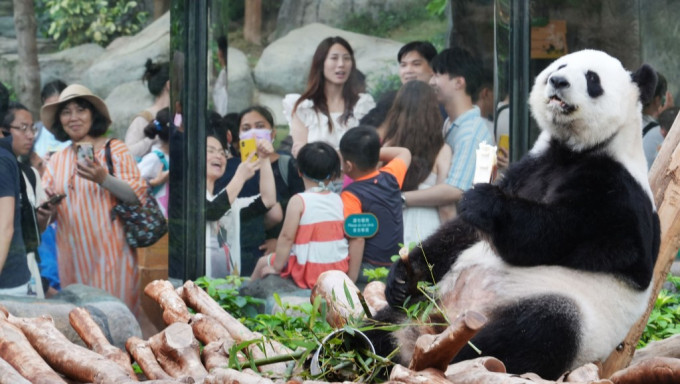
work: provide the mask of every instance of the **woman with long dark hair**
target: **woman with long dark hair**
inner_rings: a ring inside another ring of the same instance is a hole
[[[386,130],[383,145],[409,148],[412,155],[412,160],[407,171],[402,187],[404,206],[404,245],[412,241],[419,242],[425,239],[437,229],[440,223],[453,217],[454,213],[455,192],[454,188],[446,184],[446,178],[451,164],[452,150],[445,142],[442,133],[442,119],[435,93],[429,85],[420,81],[410,81],[401,86],[385,121]]]
[[[283,99],[284,114],[288,120],[293,141],[292,153],[295,157],[300,148],[309,142],[324,141],[336,149],[344,132],[358,125],[358,120],[376,105],[370,94],[362,93],[364,88],[363,77],[357,69],[353,51],[349,43],[340,36],[326,38],[318,45],[313,57],[306,88],[302,95],[290,94]]]

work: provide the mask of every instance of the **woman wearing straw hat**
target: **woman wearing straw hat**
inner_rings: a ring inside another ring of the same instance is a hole
[[[108,173],[106,157],[106,145],[108,140],[104,135],[111,122],[109,112],[103,100],[81,85],[74,84],[63,90],[57,101],[43,106],[41,110],[41,120],[60,141],[72,140],[72,144],[52,156],[42,180],[49,195],[63,194],[67,196],[56,206],[55,218],[59,220],[57,231],[57,244],[59,255],[59,273],[63,286],[74,283],[79,283],[103,289],[124,301],[133,312],[137,313],[139,282],[135,250],[127,244],[121,220],[112,220],[111,210],[119,201],[136,202],[145,198],[146,186],[135,161],[124,143],[118,140],[111,140],[110,151],[113,167],[113,175]]]

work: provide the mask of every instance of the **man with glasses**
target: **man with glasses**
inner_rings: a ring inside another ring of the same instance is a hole
[[[33,146],[37,129],[34,125],[31,113],[20,103],[10,102],[0,124],[0,130],[3,136],[2,146],[13,155],[16,164],[21,174],[18,180],[20,195],[20,227],[14,226],[15,233],[19,230],[23,239],[24,251],[28,256],[27,268],[31,269],[34,278],[28,286],[25,293],[30,295],[41,294],[40,276],[37,267],[35,257],[40,240],[40,234],[49,219],[51,210],[46,208],[37,208],[47,199],[41,184],[38,172],[29,165],[22,162],[18,158],[27,157],[30,153]],[[2,274],[3,278],[12,281],[14,276],[6,276]],[[22,279],[25,271],[22,266]],[[0,288],[6,283],[1,281]],[[37,285],[38,289],[33,284]]]

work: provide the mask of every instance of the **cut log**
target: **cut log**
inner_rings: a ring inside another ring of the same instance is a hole
[[[88,347],[97,353],[113,361],[126,371],[133,380],[136,380],[136,375],[132,368],[130,358],[127,353],[112,345],[110,343],[100,328],[85,308],[78,307],[70,311],[69,316],[69,320],[71,325]]]
[[[675,384],[680,383],[680,359],[664,357],[654,357],[637,363],[615,373],[610,378],[614,384]]]
[[[232,369],[216,368],[204,378],[204,384],[230,384],[234,383],[245,384],[275,384],[272,380],[257,375],[239,371]]]
[[[25,378],[11,365],[5,360],[0,358],[0,384],[30,384],[32,383]]]
[[[240,322],[228,313],[214,300],[204,291],[191,281],[187,281],[184,285],[183,290],[183,298],[186,303],[196,311],[213,318],[221,324],[229,333],[232,339],[239,343],[252,340],[262,340],[263,342],[250,345],[247,349],[250,358],[255,359],[261,359],[286,354],[291,354],[292,351],[275,340],[267,339],[260,333],[251,331]],[[286,370],[286,363],[275,363],[260,367],[261,371],[269,371],[277,375],[283,375]],[[264,351],[259,348],[263,343]]]
[[[487,318],[483,315],[474,311],[467,311],[455,319],[451,325],[443,332],[437,335],[425,334],[418,338],[409,367],[411,370],[420,371],[426,368],[433,368],[443,372],[446,371],[452,359],[467,343],[487,322]]]
[[[386,301],[385,292],[386,284],[380,281],[373,281],[368,283],[365,287],[363,292],[363,296],[370,310],[372,315],[374,315],[380,310],[388,305],[388,302]]]
[[[414,371],[397,364],[392,369],[390,376],[390,380],[409,384],[451,384],[442,371],[430,368],[422,371]]]
[[[228,330],[219,322],[211,316],[199,313],[191,317],[190,323],[193,332],[197,339],[203,343],[204,345],[221,340],[228,339],[233,340]]]
[[[55,383],[66,383],[41,357],[31,345],[29,341],[20,329],[9,323],[5,315],[0,320],[0,357],[16,369],[19,374],[31,382],[40,384]]]
[[[223,343],[219,341],[215,341],[208,344],[203,348],[202,355],[202,360],[205,367],[209,372],[216,368],[229,368],[229,357],[225,352],[224,354]]]
[[[501,373],[506,373],[506,367],[501,361],[496,358],[486,356],[488,357],[480,357],[475,359],[462,361],[448,366],[445,374],[447,377],[452,376],[464,371],[483,369],[490,372]]]
[[[158,303],[164,311],[162,316],[165,323],[169,325],[176,322],[188,323],[191,316],[186,305],[180,296],[179,296],[170,282],[166,280],[154,280],[144,288],[144,293]]]
[[[195,338],[189,325],[181,322],[177,322],[170,325],[163,331],[149,338],[148,343],[156,358],[163,370],[172,376],[176,378],[187,376],[192,377],[198,381],[204,377],[208,373],[201,362],[199,346],[199,341]]]
[[[597,365],[593,363],[590,363],[577,368],[571,371],[564,374],[558,381],[566,382],[570,383],[577,382],[587,382],[600,380],[601,365]]]
[[[47,363],[57,371],[72,379],[84,382],[122,382],[133,380],[126,371],[114,362],[88,349],[72,343],[57,329],[51,317],[29,318],[16,318],[10,314],[7,321],[20,328],[33,347]]]
[[[657,260],[655,265],[651,293],[646,311],[633,326],[626,337],[619,346],[614,350],[603,364],[602,377],[609,377],[615,372],[627,366],[632,360],[638,341],[644,330],[661,288],[667,277],[680,245],[680,220],[676,220],[680,215],[680,116],[677,117],[662,146],[649,172],[649,179],[660,222],[661,236],[661,242]]]
[[[310,302],[313,303],[318,295],[327,303],[327,311],[326,320],[333,328],[342,328],[350,318],[356,319],[360,319],[364,317],[364,311],[359,299],[359,290],[352,280],[343,272],[336,270],[330,270],[320,274],[312,290],[310,297]],[[349,292],[349,297],[345,292]]]
[[[156,359],[148,343],[148,342],[133,336],[126,341],[126,348],[143,371],[146,377],[152,380],[172,379],[172,376],[165,372]]]
[[[680,358],[680,335],[675,335],[666,339],[657,341],[650,342],[644,347],[635,351],[631,365],[637,364],[639,362],[654,357],[663,357]]]

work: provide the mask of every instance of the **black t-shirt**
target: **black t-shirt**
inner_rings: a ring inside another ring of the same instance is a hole
[[[14,230],[8,254],[0,275],[0,289],[13,288],[27,283],[30,278],[30,272],[28,268],[25,247],[21,227],[21,205],[19,177],[21,176],[19,170],[16,158],[11,151],[7,149],[7,143],[11,149],[11,136],[0,140],[3,143],[0,146],[0,197],[14,197],[15,201],[14,206],[14,221],[13,219]]]

